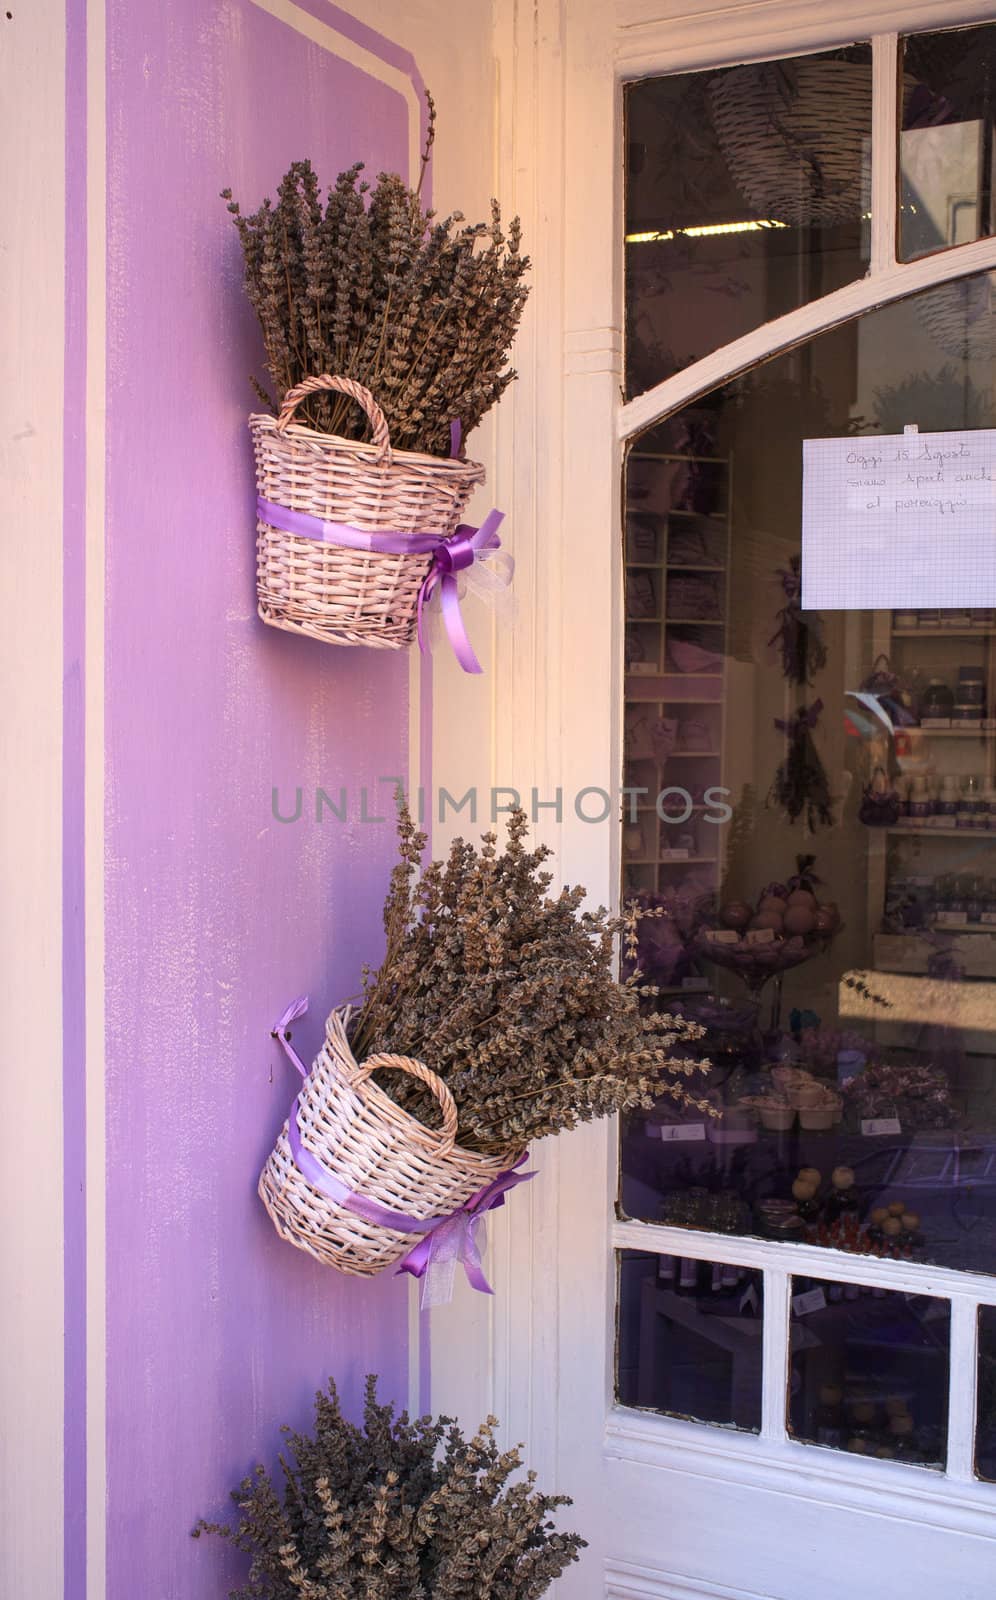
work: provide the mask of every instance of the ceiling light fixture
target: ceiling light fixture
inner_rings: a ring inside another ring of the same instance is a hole
[[[637,232],[625,235],[625,243],[667,242],[672,241],[679,235],[694,238],[763,231],[786,228],[788,224],[771,219],[757,219],[734,222],[685,227],[673,230]]]

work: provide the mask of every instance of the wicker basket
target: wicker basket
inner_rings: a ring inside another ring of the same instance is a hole
[[[959,361],[975,360],[991,362],[996,354],[996,274],[984,273],[936,286],[916,296],[914,301],[920,321],[943,352]]]
[[[417,1060],[381,1053],[358,1065],[348,1044],[345,1024],[350,1013],[334,1011],[327,1021],[325,1043],[303,1085],[295,1105],[302,1144],[340,1184],[364,1200],[414,1219],[430,1219],[456,1211],[512,1164],[520,1152],[485,1157],[456,1145],[457,1109],[444,1081]],[[307,1181],[293,1160],[286,1121],[260,1176],[258,1191],[280,1236],[323,1262],[351,1275],[371,1276],[400,1260],[425,1234],[397,1230],[374,1222],[331,1200]],[[423,1125],[393,1102],[370,1078],[381,1067],[408,1072],[426,1084],[439,1102],[444,1123],[439,1130]]]
[[[834,60],[804,60],[793,64],[794,94],[783,94],[775,69],[767,64],[738,66],[712,79],[708,88],[714,128],[733,180],[757,215],[791,225],[827,225],[858,220],[871,201],[862,195],[862,174],[866,167],[865,147],[871,141],[872,77],[870,65]],[[909,77],[903,83],[907,94],[915,84]]]
[[[278,418],[259,414],[250,417],[259,497],[283,507],[369,532],[387,530],[404,535],[454,533],[473,489],[484,481],[484,468],[478,463],[391,449],[386,418],[368,390],[351,380],[325,375],[309,378],[287,392]],[[419,591],[432,563],[431,555],[370,552],[285,532],[259,519],[257,526],[257,587],[259,616],[267,623],[332,643],[390,649],[406,648],[414,639]],[[357,443],[291,422],[299,401],[318,390],[333,390],[352,397],[363,407],[371,423],[372,443]]]

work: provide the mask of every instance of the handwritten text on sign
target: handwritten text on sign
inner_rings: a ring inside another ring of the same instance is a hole
[[[996,605],[996,429],[938,433],[912,433],[803,441],[802,605],[804,609],[882,609],[926,606],[944,608]]]

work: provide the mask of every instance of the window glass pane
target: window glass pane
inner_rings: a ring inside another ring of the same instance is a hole
[[[805,438],[901,432],[907,422],[926,430],[994,427],[992,313],[971,317],[993,288],[985,274],[912,297],[828,333],[710,394],[636,439],[628,459],[626,494],[626,657],[622,836],[623,894],[660,914],[641,925],[640,964],[665,1009],[680,1009],[707,1029],[699,1049],[712,1065],[700,1088],[711,1109],[683,1112],[668,1098],[623,1125],[621,1210],[634,1218],[815,1244],[990,1273],[996,1270],[996,610],[983,604],[969,609],[798,613],[796,583],[800,544],[802,443]]]
[[[871,48],[863,44],[830,53],[645,80],[628,86],[625,99],[627,132],[626,258],[627,392],[635,395],[763,323],[863,275],[868,261],[870,190]]]
[[[965,29],[912,35],[903,41],[904,84],[900,144],[901,192],[900,259],[908,259],[993,234],[993,191],[994,95],[996,91],[996,24]]]
[[[976,1443],[976,1470],[979,1476],[990,1481],[996,1481],[996,1306],[980,1307],[979,1318],[978,1416]]]
[[[760,1429],[763,1274],[743,1267],[633,1251],[619,1252],[619,1309],[616,1394],[620,1403],[751,1431]]]
[[[794,1278],[791,1329],[791,1373],[788,1407],[788,1429],[797,1439],[855,1453],[942,1469],[946,1458],[950,1313],[948,1301],[858,1286]]]

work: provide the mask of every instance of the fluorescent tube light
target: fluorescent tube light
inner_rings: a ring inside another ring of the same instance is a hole
[[[637,232],[625,236],[625,243],[666,242],[674,240],[679,234],[692,238],[726,235],[786,228],[787,224],[771,219],[760,219],[687,227],[674,230]]]

